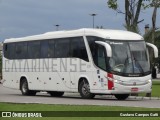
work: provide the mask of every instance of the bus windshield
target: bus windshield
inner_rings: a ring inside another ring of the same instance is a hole
[[[150,71],[150,65],[148,56],[146,46],[144,41],[128,42],[130,41],[109,41],[111,42],[105,41],[108,43],[109,43],[112,49],[112,56],[109,60],[109,63],[111,71],[119,73],[128,74],[142,74]]]

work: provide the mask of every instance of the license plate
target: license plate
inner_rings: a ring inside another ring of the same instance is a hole
[[[131,88],[131,92],[138,92],[138,88]]]

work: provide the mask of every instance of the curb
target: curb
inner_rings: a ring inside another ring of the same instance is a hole
[[[152,81],[160,81],[160,78],[156,79],[152,79]]]
[[[148,100],[160,100],[160,97],[149,97],[137,96],[130,96],[129,98],[135,99]]]

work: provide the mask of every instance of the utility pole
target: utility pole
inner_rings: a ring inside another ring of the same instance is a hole
[[[58,31],[59,30],[59,26],[61,25],[58,24],[54,26],[56,26],[56,31]]]
[[[93,29],[94,27],[94,23],[95,25],[94,21],[95,23],[94,17],[98,14],[92,13],[94,14],[90,14],[93,18]]]

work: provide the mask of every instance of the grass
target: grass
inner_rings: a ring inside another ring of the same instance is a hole
[[[160,80],[158,81],[153,81],[152,90],[152,97],[160,97]]]
[[[23,104],[7,103],[0,103],[0,111],[154,111],[152,110],[156,111],[160,111],[160,108],[147,108],[131,107],[121,107],[117,106],[119,107],[111,106],[102,106],[86,105],[55,105],[39,104]]]
[[[0,111],[122,111],[126,112],[131,111],[160,111],[160,109],[158,108],[146,108],[128,107],[122,107],[104,106],[90,106],[68,105],[54,105],[36,104],[20,104],[4,103],[0,103]],[[131,117],[58,117],[50,118],[52,117],[48,117],[44,118],[0,118],[0,120],[34,120],[68,120],[101,120],[101,119],[106,120],[140,120],[151,120],[154,118],[149,118],[137,117],[139,118]],[[157,117],[153,119],[156,120],[160,119],[160,118]]]

